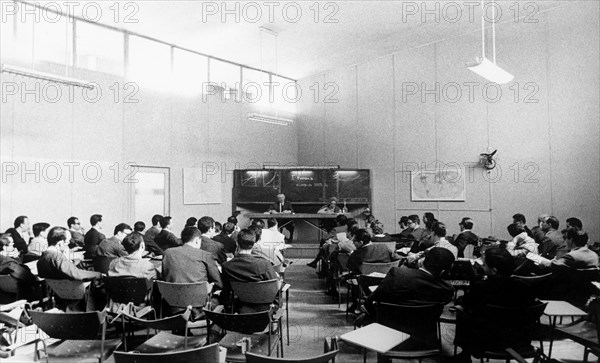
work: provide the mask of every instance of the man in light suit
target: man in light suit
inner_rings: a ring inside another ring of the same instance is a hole
[[[134,232],[125,237],[122,242],[123,247],[127,254],[126,256],[117,258],[111,261],[109,266],[108,273],[109,276],[128,276],[141,278],[145,278],[149,281],[157,277],[157,275],[155,266],[148,260],[142,258],[145,252],[145,244],[143,240],[143,236],[140,233]]]
[[[586,232],[579,232],[573,228],[565,230],[565,242],[570,251],[561,257],[553,260],[541,260],[542,265],[548,266],[555,272],[563,271],[566,269],[584,269],[598,267],[599,265],[599,259],[597,254],[588,248],[587,243],[589,238]]]
[[[277,201],[270,205],[268,211],[270,213],[278,213],[293,214],[294,212],[293,208],[290,202],[285,200],[285,194],[281,193],[277,195]],[[293,241],[294,228],[293,221],[286,219],[279,219],[279,225],[284,226],[279,228],[280,232],[284,228],[288,230],[290,234],[289,243]]]
[[[474,224],[472,219],[468,217],[463,217],[459,225],[461,232],[455,237],[453,243],[458,249],[458,258],[464,258],[464,250],[466,246],[470,244],[476,246],[478,245],[479,237],[471,231]]]

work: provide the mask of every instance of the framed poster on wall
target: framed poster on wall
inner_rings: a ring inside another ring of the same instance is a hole
[[[423,170],[411,172],[411,201],[465,201],[466,197],[465,179],[462,170],[458,168],[451,169],[431,170]]]

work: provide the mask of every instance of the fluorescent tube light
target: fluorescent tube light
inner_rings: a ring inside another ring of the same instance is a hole
[[[95,87],[93,83],[83,80],[42,72],[37,71],[19,67],[5,64],[2,64],[2,72],[7,73],[43,80],[50,82],[54,82],[63,84],[85,88],[90,89],[94,89]]]
[[[474,72],[484,78],[492,82],[499,84],[504,84],[509,82],[513,80],[514,76],[506,71],[500,67],[495,63],[484,57],[482,58],[477,57],[477,62],[474,66],[469,66],[468,69]]]
[[[254,121],[267,123],[279,125],[288,125],[292,124],[295,120],[283,118],[275,116],[271,116],[254,113],[250,113],[249,115],[248,113],[248,118],[250,121]]]

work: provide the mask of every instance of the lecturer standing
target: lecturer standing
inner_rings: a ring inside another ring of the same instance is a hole
[[[290,202],[285,201],[285,195],[281,193],[277,195],[277,201],[270,205],[267,212],[272,214],[277,213],[294,214],[294,211]],[[286,219],[279,219],[278,223],[283,227],[279,228],[280,232],[284,228],[288,230],[290,234],[288,243],[291,243],[293,239],[293,235],[294,231],[293,221]]]

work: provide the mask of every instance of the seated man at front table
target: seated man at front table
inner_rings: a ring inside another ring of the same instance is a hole
[[[255,282],[275,279],[278,277],[276,272],[271,264],[268,260],[252,255],[252,250],[256,241],[256,234],[248,229],[242,229],[238,234],[238,242],[239,250],[235,257],[222,265],[222,271],[226,292],[230,290],[230,281],[251,282]],[[245,304],[240,312],[247,312],[268,310],[269,306],[259,305],[247,305]]]
[[[336,197],[331,197],[329,200],[329,204],[323,206],[316,212],[319,214],[337,214],[342,213],[342,210],[337,206],[338,200]],[[322,228],[329,231],[336,226],[336,222],[332,219],[322,219],[321,224]]]
[[[132,233],[132,228],[128,225],[124,223],[121,223],[114,227],[114,233],[113,237],[108,238],[103,241],[98,245],[97,254],[98,256],[111,257],[123,257],[128,255],[127,251],[123,248],[122,242],[126,236]]]
[[[294,211],[290,202],[285,201],[285,195],[281,193],[277,195],[277,202],[271,204],[267,212],[270,213],[278,213],[293,214]],[[285,219],[280,219],[279,224],[284,227],[279,228],[280,232],[284,228],[288,230],[290,234],[289,239],[288,238],[290,244],[293,240],[294,228],[293,221]]]

